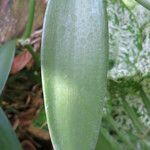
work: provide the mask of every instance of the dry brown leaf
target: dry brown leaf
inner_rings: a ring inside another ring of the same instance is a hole
[[[15,74],[20,71],[31,61],[32,57],[31,53],[28,51],[26,50],[24,51],[19,54],[14,58],[13,63],[11,69],[11,74]]]
[[[36,150],[35,146],[33,145],[31,141],[27,140],[25,140],[20,144],[22,144],[23,150]]]
[[[30,133],[30,134],[39,139],[45,140],[46,141],[50,140],[50,136],[48,132],[49,131],[46,131],[42,129],[36,127],[32,125],[26,130]]]
[[[37,117],[39,110],[43,104],[43,102],[42,98],[38,97],[40,96],[34,96],[36,97],[32,97],[32,98],[29,104],[28,103],[29,107],[26,111],[24,111],[19,113],[18,116],[20,123],[21,126],[28,126],[32,123],[33,119],[35,119]]]

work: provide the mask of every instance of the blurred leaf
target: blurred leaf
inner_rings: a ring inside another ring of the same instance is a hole
[[[150,9],[150,0],[135,0],[144,7],[148,9],[149,11]]]
[[[122,99],[123,106],[125,110],[125,111],[132,121],[137,131],[141,133],[143,132],[143,128],[144,126],[137,116],[133,109],[129,106],[128,102],[124,99]]]
[[[123,131],[119,130],[117,123],[116,123],[112,117],[108,115],[106,118],[108,122],[111,126],[116,132],[118,135],[120,140],[122,141],[127,145],[128,149],[133,149],[134,146],[133,143],[131,143],[130,139],[128,137],[127,133],[126,133]]]
[[[148,97],[142,87],[140,90],[140,95],[142,99],[146,109],[147,109],[147,111],[150,117],[150,101]]]
[[[136,4],[135,8],[133,0],[107,0],[108,4],[109,25],[110,45],[110,64],[112,68],[110,67],[109,73],[110,77],[108,83],[109,94],[107,99],[111,106],[111,111],[107,106],[106,109],[106,116],[110,116],[109,120],[107,117],[102,123],[102,126],[108,131],[113,138],[120,142],[124,145],[124,149],[141,150],[150,150],[150,131],[149,133],[150,117],[149,113],[150,87],[150,39],[150,14],[148,10],[141,6]],[[121,99],[122,95],[126,96],[126,102]],[[143,91],[140,91],[140,84],[142,87]],[[111,65],[112,59],[115,64]],[[125,102],[125,104],[121,102]],[[107,114],[108,112],[111,114]]]
[[[123,1],[127,6],[128,7],[132,9],[134,8],[136,4],[135,0],[123,0]]]
[[[9,41],[5,43],[5,44],[0,47],[0,95],[2,91],[4,86],[9,74],[11,67],[14,56],[16,43],[14,39],[13,41]]]
[[[20,144],[11,126],[2,109],[0,107],[0,149],[3,150],[20,150],[22,149]]]

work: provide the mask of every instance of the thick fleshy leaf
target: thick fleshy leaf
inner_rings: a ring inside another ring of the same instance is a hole
[[[0,107],[0,149],[3,150],[21,150],[21,146],[11,126],[2,109]]]
[[[62,0],[48,0],[48,6],[45,17],[42,45],[42,79],[44,91],[45,105],[48,123],[53,145],[56,150],[93,150],[95,149],[99,133],[104,99],[106,92],[106,79],[108,59],[108,31],[106,10],[106,6],[104,0],[68,0],[70,1]]]
[[[0,47],[0,95],[2,91],[4,86],[9,74],[13,58],[14,58],[15,48],[16,44],[15,40],[11,40],[13,41],[9,41]]]

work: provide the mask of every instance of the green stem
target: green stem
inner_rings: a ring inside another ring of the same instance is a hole
[[[138,30],[136,36],[137,34],[137,40],[138,44],[137,42],[137,47],[139,51],[138,54],[139,54],[143,47],[142,44],[143,39],[142,32],[142,31],[139,24],[135,15],[131,10],[132,9],[129,9],[127,5],[122,1],[121,2],[125,8],[129,11],[130,14],[133,18],[136,24]],[[136,69],[137,71],[137,68]]]
[[[150,9],[150,0],[135,0],[144,7],[148,9],[149,11]]]
[[[140,95],[144,104],[145,108],[146,108],[149,115],[150,117],[150,101],[148,97],[142,87],[140,89]]]
[[[125,111],[132,121],[133,124],[137,130],[138,131],[141,133],[143,132],[143,127],[144,127],[142,123],[139,119],[134,111],[129,105],[125,99],[126,98],[122,97],[122,103]]]
[[[40,67],[40,59],[39,55],[35,52],[34,51],[33,47],[30,45],[26,45],[28,46],[25,46],[30,53],[31,53],[36,65],[36,69],[39,69]]]
[[[118,125],[112,117],[108,115],[106,118],[106,119],[108,122],[109,123],[110,123],[112,127],[116,132],[121,140],[126,143],[129,147],[129,149],[132,149],[130,150],[134,149],[134,147],[130,141],[127,137],[125,132],[121,130],[119,130]]]
[[[26,39],[30,37],[32,30],[33,23],[34,19],[35,7],[35,0],[30,0],[29,7],[29,15],[28,20],[25,31],[23,35],[23,39]]]

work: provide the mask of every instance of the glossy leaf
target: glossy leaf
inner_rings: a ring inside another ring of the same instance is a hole
[[[15,40],[11,40],[13,41],[9,41],[0,47],[0,95],[2,91],[8,77],[11,67],[13,58],[14,58],[15,48],[16,44]]]
[[[3,150],[21,150],[21,146],[11,126],[2,109],[0,107],[0,149]]]
[[[46,111],[48,123],[53,145],[55,150],[93,150],[95,149],[99,133],[104,99],[106,92],[106,79],[108,59],[108,30],[106,8],[104,0],[68,0],[70,1],[62,0],[50,0],[46,11],[42,44],[42,78],[44,93]]]

